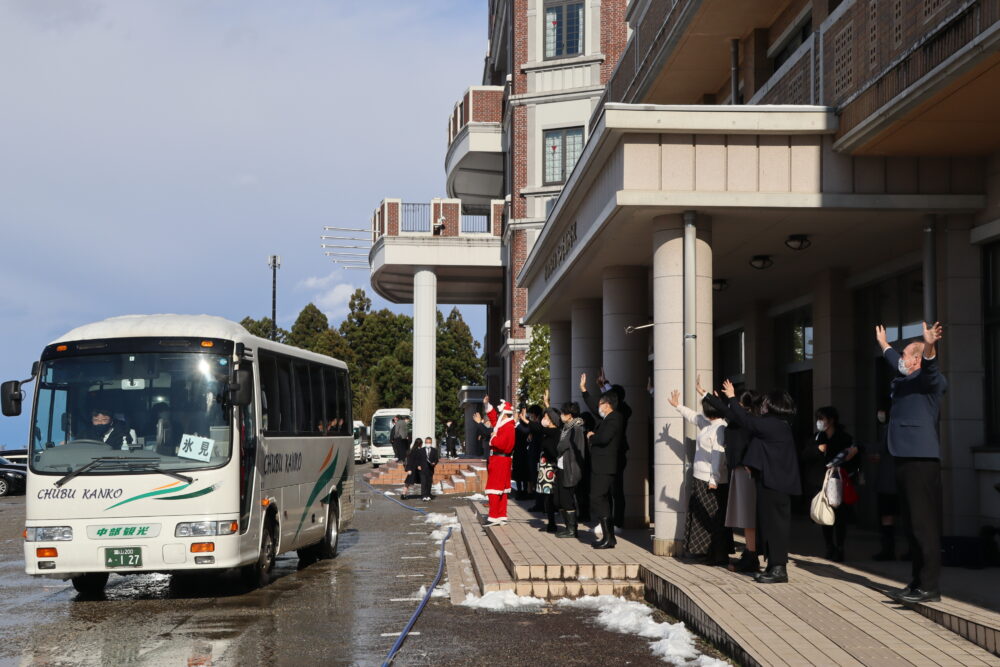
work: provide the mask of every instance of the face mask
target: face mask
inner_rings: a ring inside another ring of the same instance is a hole
[[[886,421],[886,417],[885,413],[878,413],[877,416],[877,421],[880,423],[885,423]]]
[[[599,409],[599,413],[602,419],[607,417],[608,412],[605,408],[601,407]]]
[[[817,432],[822,432],[826,430],[826,423],[822,420],[817,420],[816,424],[816,428]]]
[[[905,363],[904,359],[901,356],[898,362],[898,369],[899,373],[905,376],[909,374],[909,370]]]

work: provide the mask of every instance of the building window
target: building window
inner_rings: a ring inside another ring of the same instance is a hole
[[[545,59],[561,58],[579,55],[583,52],[584,2],[555,1],[545,3]]]
[[[802,20],[800,24],[785,38],[785,42],[779,47],[775,53],[772,63],[773,67],[772,73],[777,71],[798,49],[801,45],[809,40],[812,35],[812,16],[810,11]]]
[[[721,386],[722,380],[729,379],[741,391],[745,386],[745,333],[743,329],[738,329],[717,337],[715,344],[715,361],[714,365],[716,377],[715,386]]]
[[[564,183],[574,167],[583,149],[583,127],[561,129],[545,131],[543,144],[544,156],[544,184],[547,185]]]

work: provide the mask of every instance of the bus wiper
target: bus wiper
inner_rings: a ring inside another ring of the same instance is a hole
[[[113,457],[99,457],[93,459],[89,462],[70,472],[55,482],[53,483],[57,487],[61,487],[66,483],[82,473],[100,466],[104,463],[110,461],[117,461],[120,459]]]
[[[164,470],[159,467],[159,459],[153,458],[99,457],[71,472],[55,482],[55,486],[60,487],[81,473],[111,464],[118,466],[123,466],[128,469],[133,469],[137,468],[159,473],[191,484],[194,478],[171,471]]]
[[[136,459],[114,459],[117,461],[124,464],[129,468],[143,468],[151,472],[156,472],[185,482],[189,484],[193,482],[193,478],[176,472],[162,469],[159,466],[159,459],[155,458],[138,458]]]

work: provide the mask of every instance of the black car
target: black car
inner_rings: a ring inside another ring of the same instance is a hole
[[[25,492],[26,471],[27,465],[14,463],[0,456],[0,497],[15,494],[20,494]]]

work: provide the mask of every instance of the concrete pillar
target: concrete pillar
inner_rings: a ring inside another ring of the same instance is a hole
[[[414,276],[414,285],[413,382],[413,394],[412,399],[413,409],[412,432],[413,437],[425,437],[434,435],[436,395],[436,369],[437,279],[433,269],[429,267],[417,267]]]
[[[648,279],[647,268],[638,266],[607,267],[603,273],[602,301],[603,319],[603,365],[607,376],[611,381],[624,387],[627,401],[632,410],[627,433],[629,447],[623,485],[625,496],[625,528],[645,528],[649,526],[648,503],[649,484],[648,475],[649,447],[647,429],[650,402],[646,388],[648,377],[648,329],[642,329],[629,334],[625,334],[625,326],[646,325],[648,318],[647,285]]]
[[[570,323],[565,321],[550,322],[550,404],[555,407],[568,400],[571,395],[571,334]]]
[[[813,364],[813,405],[817,408],[829,405],[836,407],[846,428],[853,431],[856,420],[854,342],[856,337],[853,322],[853,297],[846,284],[846,273],[838,269],[828,269],[818,274],[813,296],[812,314],[814,331]]]
[[[953,215],[938,220],[936,235],[937,315],[944,327],[944,337],[939,347],[940,366],[949,384],[944,400],[939,432],[941,437],[944,508],[944,535],[975,536],[981,525],[996,523],[988,518],[989,508],[996,506],[995,474],[984,469],[977,472],[975,450],[986,445],[984,422],[986,415],[982,394],[985,381],[983,329],[981,247],[969,244],[969,233],[974,222],[969,215]]]
[[[658,555],[673,555],[681,552],[690,490],[687,483],[688,471],[693,453],[690,439],[686,441],[684,422],[666,400],[673,389],[684,389],[683,270],[683,219],[678,214],[654,218],[653,269],[654,359],[653,446],[654,470],[653,490],[654,498],[654,553]],[[710,222],[705,218],[698,218],[695,248],[695,299],[696,371],[706,383],[713,376],[712,255],[710,241]]]
[[[571,400],[578,402],[583,412],[587,410],[578,386],[581,373],[588,373],[589,391],[596,391],[596,381],[602,362],[602,310],[601,301],[597,299],[581,299],[573,302],[571,306],[571,355],[570,376]]]

